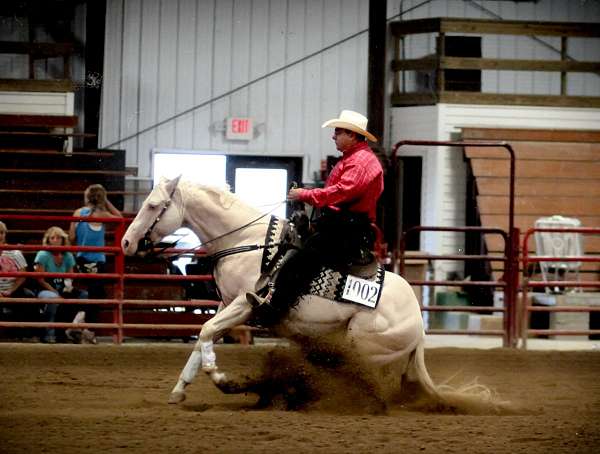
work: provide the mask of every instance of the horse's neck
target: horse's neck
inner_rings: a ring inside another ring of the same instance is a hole
[[[185,221],[188,227],[199,237],[210,253],[220,250],[254,242],[263,241],[268,221],[268,217],[261,219],[252,225],[237,231],[236,230],[258,218],[260,214],[253,209],[236,200],[231,206],[225,207],[208,197],[197,197],[193,192],[185,198]],[[187,191],[194,191],[192,188]],[[218,238],[216,241],[211,241]]]

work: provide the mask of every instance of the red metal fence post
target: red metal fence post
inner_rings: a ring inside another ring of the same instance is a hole
[[[123,341],[123,310],[124,288],[125,262],[125,257],[123,252],[121,249],[115,256],[115,271],[119,276],[115,286],[115,298],[119,301],[113,310],[113,322],[118,325],[117,332],[113,337],[113,339],[117,344],[121,344]],[[120,247],[121,241],[125,233],[125,219],[122,219],[120,223],[117,224],[114,237],[115,239],[115,245]]]

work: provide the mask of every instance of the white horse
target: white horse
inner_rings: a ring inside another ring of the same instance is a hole
[[[437,401],[440,395],[426,369],[424,359],[424,328],[419,304],[411,287],[402,277],[386,271],[378,305],[374,309],[351,303],[340,303],[316,296],[302,296],[299,302],[274,329],[276,335],[290,339],[301,338],[314,342],[334,339],[344,353],[384,381],[395,383],[395,387],[379,396],[384,402],[391,397],[400,395],[400,386],[411,384]],[[162,180],[149,195],[122,239],[122,249],[127,256],[138,252],[138,243],[145,238],[155,243],[182,226],[189,227],[200,239],[210,254],[245,245],[264,244],[269,219],[228,191],[176,180]],[[262,249],[225,256],[216,263],[214,277],[222,297],[221,307],[217,314],[203,325],[199,338],[170,396],[169,403],[177,403],[185,400],[185,388],[192,382],[200,366],[222,390],[227,376],[218,370],[213,344],[229,330],[248,321],[253,309],[246,296],[247,292],[253,292],[260,273]]]

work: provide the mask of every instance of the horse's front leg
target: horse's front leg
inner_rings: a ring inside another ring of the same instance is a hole
[[[252,309],[244,294],[236,298],[227,306],[222,309],[212,318],[204,324],[194,349],[181,373],[177,382],[170,395],[169,403],[179,403],[185,400],[185,389],[194,379],[200,367],[208,374],[217,386],[225,381],[226,378],[224,373],[219,372],[216,363],[216,355],[214,351],[214,342],[224,335],[228,330],[238,325],[245,323],[250,317]]]

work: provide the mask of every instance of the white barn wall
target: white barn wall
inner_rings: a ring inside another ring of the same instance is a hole
[[[435,106],[425,106],[398,108],[393,108],[391,118],[391,144],[401,140],[454,140],[458,138],[462,127],[518,128],[525,129],[564,129],[597,130],[600,126],[600,109],[477,105],[439,104]],[[432,226],[465,226],[466,178],[466,164],[463,160],[462,149],[451,147],[408,147],[401,154],[423,156],[422,202],[421,213],[422,224]],[[462,233],[423,233],[422,249],[433,254],[455,254],[464,249],[464,241]],[[459,262],[438,262],[434,263],[436,278],[444,279],[448,272],[463,269]]]
[[[335,152],[329,131],[320,129],[322,122],[337,115],[342,107],[366,112],[368,1],[354,0],[108,0],[107,5],[105,71],[100,139],[100,146],[126,149],[126,166],[138,167],[138,178],[151,178],[151,149],[162,148],[242,153],[305,156],[305,180],[312,180],[313,172],[318,171],[321,159]],[[227,141],[224,137],[224,119],[230,116],[252,117],[255,123],[255,138],[249,142]],[[301,59],[354,34],[359,34],[339,45],[296,64]],[[183,112],[189,112],[174,119],[170,118]]]
[[[140,178],[150,178],[150,150],[158,147],[258,154],[305,155],[305,180],[310,180],[324,156],[334,153],[329,133],[320,129],[321,122],[336,115],[341,107],[366,112],[367,92],[368,0],[107,0],[105,67],[100,145],[127,149],[127,166],[137,167]],[[507,19],[600,21],[600,2],[578,2],[562,0],[541,0],[537,2],[438,0],[388,0],[388,18],[456,17],[491,18],[495,15]],[[560,85],[557,74],[484,71],[482,75],[483,91],[505,93],[558,93]],[[486,36],[482,44],[484,56],[508,58],[560,58],[553,50],[527,37]],[[255,120],[255,138],[248,142],[225,141],[222,121],[229,116],[249,116]],[[569,94],[600,94],[600,77],[593,74],[569,75]],[[569,55],[582,60],[600,60],[600,41],[572,39],[569,49]],[[433,34],[408,36],[405,55],[410,58],[433,52],[435,41]],[[354,38],[292,66],[286,66],[354,34]],[[542,39],[557,49],[559,42],[555,37]],[[189,112],[174,119],[168,119],[183,112]]]

